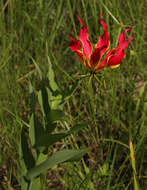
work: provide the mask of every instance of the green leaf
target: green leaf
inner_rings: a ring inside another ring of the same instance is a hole
[[[27,167],[24,160],[23,156],[22,145],[22,139],[20,139],[19,148],[19,152],[18,167],[16,177],[18,181],[21,186],[21,188],[22,190],[26,190],[28,185],[27,181],[25,180],[23,176],[25,175],[27,171]]]
[[[37,159],[36,164],[39,165],[40,164],[47,159],[47,155],[46,155],[42,153],[40,153]]]
[[[86,127],[86,123],[82,123],[84,124],[78,124],[70,129],[70,130],[65,133],[59,133],[55,134],[45,133],[44,134],[39,136],[38,140],[37,140],[35,145],[37,148],[42,147],[44,147],[45,145],[46,148],[50,146],[59,141],[60,141],[70,135],[79,131],[80,130],[81,130]]]
[[[47,117],[47,115],[50,110],[50,104],[48,94],[47,89],[43,83],[44,83],[42,80],[42,85],[41,89],[38,93],[38,97],[39,103],[40,104],[43,115]]]
[[[35,145],[35,147],[38,147],[36,148],[41,147],[48,147],[59,141],[64,138],[68,136],[68,134],[64,133],[61,133],[57,134],[44,134],[39,137]]]
[[[38,95],[38,99],[41,106],[42,111],[45,117],[46,116],[47,118],[47,114],[50,109],[58,109],[62,110],[63,108],[63,98],[59,88],[55,80],[55,75],[49,58],[48,56],[48,61],[49,67],[47,75],[47,77],[42,79],[41,82],[41,91],[39,91]]]
[[[59,121],[69,121],[69,117],[65,115],[63,111],[59,110],[50,110],[47,115],[46,119],[45,120],[46,125],[45,126],[46,131],[49,131],[47,132],[52,133],[56,127],[57,126],[56,122]]]
[[[21,136],[21,140],[22,154],[26,167],[27,168],[31,168],[35,165],[35,161],[33,156],[32,153],[32,152],[28,144],[27,138],[28,139],[25,132],[24,127],[22,129]]]
[[[42,72],[35,60],[31,57],[32,60],[35,66],[41,80],[42,80]]]
[[[29,190],[40,190],[41,188],[40,178],[35,178],[32,180],[31,181],[29,185]]]
[[[49,123],[51,122],[47,119],[45,128],[48,133],[52,133],[55,129],[57,127],[57,123],[53,122],[55,123]]]
[[[49,69],[47,75],[47,77],[49,81],[50,88],[54,91],[58,91],[59,89],[59,88],[55,80],[55,76],[52,66],[49,56],[47,57],[48,59],[48,63]]]
[[[69,121],[69,117],[65,115],[63,111],[59,110],[50,110],[50,112],[48,114],[47,120],[48,119],[50,123],[53,123],[59,121]]]
[[[46,118],[46,126],[45,124],[46,131],[49,131],[47,132],[52,133],[56,127],[57,126],[56,122],[59,121],[69,121],[69,117],[65,115],[63,111],[59,110],[50,110],[48,113],[47,117]]]
[[[41,135],[43,135],[45,133],[44,129],[39,120],[37,116],[33,113],[30,120],[29,137],[30,136],[32,146],[34,146],[36,142],[37,142]]]
[[[28,183],[24,178],[23,176],[21,179],[21,181],[19,181],[19,182],[21,186],[21,190],[26,190],[28,186]]]
[[[61,94],[60,91],[56,90],[57,91],[53,91],[51,88],[47,88],[48,98],[49,96],[49,102],[51,109],[58,109],[62,110],[63,108],[63,99]]]
[[[67,133],[68,133],[68,135],[78,132],[78,131],[83,129],[83,128],[87,127],[87,123],[83,123],[81,124],[77,124],[70,129]]]
[[[35,127],[34,114],[32,114],[30,121],[29,135],[30,137],[32,146],[34,146],[35,142]]]
[[[31,113],[33,113],[35,111],[36,99],[35,95],[31,82],[29,84],[30,98],[31,109]]]
[[[49,57],[48,56],[48,61],[49,69],[47,74],[47,78],[49,82],[49,85],[47,89],[48,93],[49,101],[50,101],[50,105],[51,109],[61,109],[61,110],[63,109],[62,100],[62,95],[58,86],[55,80],[55,76],[52,66],[51,62]]]
[[[31,169],[30,169],[26,175],[27,179],[29,179],[30,180],[39,175],[43,172],[53,167],[58,164],[69,160],[78,158],[78,159],[82,157],[88,150],[89,149],[82,149],[80,150],[65,150],[59,151],[55,153],[49,158],[45,161],[39,165]]]

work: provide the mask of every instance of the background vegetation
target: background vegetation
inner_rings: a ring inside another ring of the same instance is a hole
[[[64,109],[67,114],[75,124],[85,122],[87,126],[77,134],[67,138],[49,150],[49,153],[69,146],[73,148],[83,147],[89,147],[91,148],[87,155],[79,162],[61,164],[48,172],[47,185],[47,189],[67,189],[74,190],[78,189],[101,190],[107,189],[122,190],[120,189],[130,190],[134,189],[134,178],[142,190],[147,189],[147,122],[146,115],[147,111],[146,92],[146,64],[147,60],[146,37],[146,9],[144,0],[103,0],[55,0],[28,0],[24,1],[16,0],[0,0],[0,7],[0,109],[0,189],[20,189],[17,177],[19,168],[18,164],[20,137],[22,125],[29,122],[30,118],[29,81],[31,80],[35,89],[38,89],[39,77],[33,62],[36,62],[45,74],[48,67],[48,57],[50,57],[56,76],[56,81],[61,89],[67,87],[78,80],[78,85],[74,93],[70,99],[65,102]],[[85,74],[88,72],[79,61],[73,52],[69,49],[70,35],[71,30],[78,34],[81,26],[77,20],[77,13],[84,20],[88,28],[90,39],[93,43],[97,42],[99,36],[102,32],[99,22],[102,10],[104,10],[104,18],[108,26],[108,30],[110,34],[111,48],[116,46],[119,33],[127,27],[132,27],[132,34],[135,38],[130,44],[126,52],[126,57],[119,68],[112,70],[108,69],[98,73],[99,82],[95,81],[94,95],[92,98],[88,88],[88,78],[81,79],[80,75]],[[71,127],[66,121],[60,124],[64,130]],[[129,144],[130,138],[134,148]],[[136,162],[131,163],[134,157]]]

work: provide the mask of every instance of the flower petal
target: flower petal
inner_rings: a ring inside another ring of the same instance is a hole
[[[82,53],[80,49],[81,49],[81,44],[79,40],[75,40],[71,32],[70,36],[71,40],[70,46],[69,44],[70,49],[76,53],[80,59],[81,62],[84,62],[83,54]]]
[[[125,53],[123,49],[121,52],[120,48],[118,51],[117,49],[114,55],[110,55],[110,57],[108,57],[107,65],[108,67],[112,67],[113,68],[115,66],[119,66],[122,60],[125,56]]]
[[[113,55],[115,51],[113,50],[109,50],[104,59],[100,64],[99,63],[95,69],[96,71],[104,69],[106,66],[107,68],[107,62],[109,58]]]
[[[96,48],[92,54],[90,59],[90,63],[91,67],[95,67],[98,63],[101,57],[103,49],[104,51],[106,47],[107,46],[101,46],[103,47]]]
[[[118,39],[118,44],[121,45],[121,43],[125,41],[125,33],[130,31],[132,29],[130,28],[127,29],[121,33]]]
[[[125,40],[125,33],[130,31],[132,29],[130,28],[127,29],[123,32],[120,34],[118,41],[118,45],[115,49],[109,50],[109,51],[106,55],[106,56],[102,62],[100,63],[96,69],[96,70],[100,70],[104,68],[105,67],[109,67],[114,68],[120,65],[120,64],[122,60],[125,56],[125,51],[124,51],[126,47],[128,47],[129,42],[135,38],[133,37],[132,37],[127,40]]]
[[[96,48],[99,48],[103,46],[106,46],[107,49],[109,45],[109,34],[107,30],[107,26],[104,20],[102,19],[103,13],[101,15],[101,21],[100,22],[103,27],[104,32],[103,35],[99,37],[98,44],[97,42]]]
[[[75,40],[72,34],[73,33],[70,34],[71,42],[69,46],[71,50],[76,51],[81,49],[81,44],[79,40]]]
[[[82,19],[78,16],[79,21],[80,21],[83,26],[81,30],[80,31],[79,37],[78,37],[80,42],[81,42],[83,49],[83,53],[88,61],[88,58],[89,60],[92,50],[92,46],[89,40],[88,35],[88,31],[83,21],[84,20],[80,20]]]
[[[98,64],[99,61],[107,49],[108,49],[109,45],[109,34],[107,30],[107,26],[104,20],[102,18],[103,14],[102,12],[101,19],[101,24],[103,27],[104,32],[102,36],[100,36],[97,45],[96,43],[96,47],[95,50],[91,56],[91,64],[96,64],[94,65]]]
[[[133,40],[133,37],[129,38],[128,40],[121,43],[121,47],[120,45],[119,47],[115,49],[115,54],[110,57],[107,63],[107,66],[114,67],[112,66],[120,65],[120,64],[122,60],[125,56],[125,52],[124,51],[127,46],[128,48],[128,45],[129,41]]]

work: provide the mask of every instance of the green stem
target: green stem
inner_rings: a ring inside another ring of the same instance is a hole
[[[46,188],[46,177],[47,173],[45,172],[46,173],[42,173],[40,176],[40,178],[41,190],[45,190]]]
[[[90,101],[90,105],[91,113],[92,124],[94,125],[93,127],[95,131],[95,135],[97,144],[99,144],[100,138],[100,133],[99,129],[97,125],[95,113],[95,100],[94,96],[93,81],[94,75],[91,75],[89,79],[88,85],[88,89]]]

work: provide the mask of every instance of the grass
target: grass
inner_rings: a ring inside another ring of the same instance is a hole
[[[146,9],[144,0],[111,1],[93,0],[81,0],[53,1],[33,0],[25,1],[0,1],[0,75],[1,84],[0,89],[0,179],[0,189],[20,189],[17,178],[18,164],[18,151],[21,128],[24,122],[28,123],[30,118],[29,85],[29,80],[31,79],[35,88],[37,88],[39,78],[35,68],[33,60],[37,63],[44,73],[46,73],[48,57],[49,56],[54,67],[56,75],[57,82],[61,89],[77,80],[79,80],[79,85],[72,97],[65,104],[65,111],[70,117],[74,123],[87,122],[87,127],[76,135],[72,136],[61,142],[63,148],[69,146],[76,148],[81,147],[91,147],[90,151],[80,162],[62,164],[48,172],[47,189],[66,189],[75,190],[79,189],[100,190],[119,190],[123,189],[127,190],[138,189],[145,190],[147,186],[146,177],[147,179],[147,146],[146,142],[147,132],[146,126],[147,122],[146,117],[147,108],[146,99],[146,75],[145,68],[147,59],[146,54]],[[81,65],[69,48],[69,36],[72,29],[76,35],[78,35],[80,26],[76,19],[77,13],[84,20],[88,28],[90,40],[96,43],[99,35],[102,32],[99,24],[100,14],[104,9],[104,18],[108,26],[108,30],[110,34],[111,47],[115,47],[119,35],[122,30],[128,27],[132,27],[132,35],[136,37],[130,44],[126,53],[126,57],[119,68],[111,70],[109,69],[102,71],[97,76],[99,81],[94,80],[94,85],[93,94],[89,91],[88,78],[79,79],[79,75],[87,74],[87,69]],[[66,129],[70,127],[68,123],[61,123],[61,126]]]

